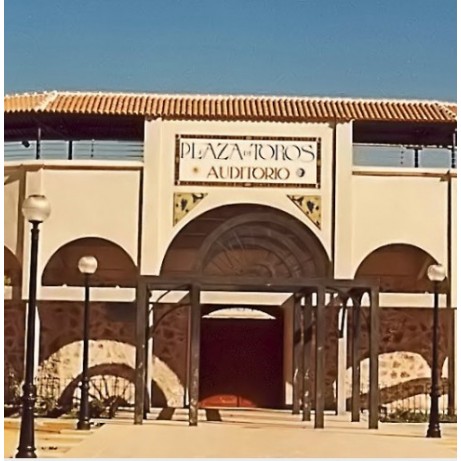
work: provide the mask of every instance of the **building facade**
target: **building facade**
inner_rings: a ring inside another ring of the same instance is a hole
[[[204,275],[279,278],[301,277],[372,278],[379,280],[380,292],[379,384],[381,405],[414,402],[415,407],[426,408],[430,380],[433,288],[425,273],[432,263],[444,264],[448,276],[441,289],[440,375],[446,407],[454,409],[456,278],[456,212],[457,182],[455,150],[456,105],[438,102],[259,97],[138,95],[57,92],[5,97],[5,358],[6,374],[22,377],[29,260],[29,227],[21,215],[21,202],[30,194],[45,194],[52,207],[51,217],[41,226],[38,285],[37,372],[39,389],[67,402],[75,394],[80,374],[83,292],[77,265],[80,256],[94,255],[99,267],[92,279],[90,369],[95,388],[103,398],[116,394],[132,404],[135,356],[135,291],[137,275]],[[243,293],[206,293],[201,301],[203,309],[200,372],[201,405],[283,407],[292,405],[293,296]],[[179,290],[168,294],[153,293],[155,324],[149,333],[148,370],[151,406],[187,406],[189,305]],[[332,295],[327,301],[326,408],[345,410],[351,395],[350,317]],[[367,395],[367,359],[366,314],[361,329],[361,395]],[[364,159],[378,158],[377,165],[357,166],[357,151],[367,149]],[[402,158],[390,166],[388,153],[397,146]],[[424,165],[426,150],[434,160],[429,168]],[[401,166],[411,152],[411,165]]]

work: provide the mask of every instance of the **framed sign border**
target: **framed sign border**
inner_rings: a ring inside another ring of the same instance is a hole
[[[201,135],[175,134],[175,185],[180,186],[184,185],[191,186],[251,187],[258,187],[265,188],[269,187],[288,188],[311,188],[320,189],[321,183],[321,137],[290,137],[256,136],[234,135]],[[180,143],[181,139],[221,139],[232,140],[287,141],[316,142],[317,146],[316,173],[316,182],[307,184],[301,183],[284,184],[276,183],[268,183],[262,184],[258,183],[242,182],[190,181],[181,181],[179,177],[180,157]]]

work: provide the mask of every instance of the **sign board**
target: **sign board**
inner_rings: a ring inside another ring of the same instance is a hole
[[[218,136],[176,135],[176,162],[175,185],[210,185],[233,186],[237,185],[263,187],[271,186],[284,187],[320,187],[321,139],[316,137],[311,138]]]

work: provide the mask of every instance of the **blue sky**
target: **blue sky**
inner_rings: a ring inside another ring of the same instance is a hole
[[[394,97],[456,100],[456,0],[142,0],[5,0],[5,93],[47,90],[106,90],[123,91],[308,95],[367,97]]]

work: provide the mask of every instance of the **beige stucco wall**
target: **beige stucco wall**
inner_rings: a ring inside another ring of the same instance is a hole
[[[332,127],[328,124],[286,124],[239,122],[200,122],[192,121],[184,122],[158,120],[146,121],[144,155],[145,167],[142,252],[141,273],[158,274],[163,257],[174,236],[189,222],[204,212],[223,205],[240,203],[265,205],[280,209],[297,218],[313,231],[319,238],[329,255],[331,248],[331,171]],[[321,189],[306,188],[223,187],[219,186],[175,186],[174,181],[175,151],[175,138],[176,134],[203,135],[216,135],[265,136],[269,137],[280,136],[306,137],[317,136],[322,138]],[[312,222],[286,197],[290,194],[303,194],[322,195],[322,229],[318,230]],[[209,194],[190,213],[175,226],[173,226],[173,192],[192,192]],[[157,181],[149,180],[155,176]]]
[[[23,248],[23,297],[27,297],[27,289],[29,258],[29,225],[24,225],[24,219],[20,213],[18,203],[30,194],[39,193],[46,195],[51,207],[51,215],[41,226],[39,260],[39,275],[52,255],[64,245],[74,240],[84,237],[100,237],[111,241],[125,250],[136,264],[137,260],[140,175],[142,164],[135,162],[79,162],[72,163],[51,161],[38,163],[28,162],[7,169],[5,174],[13,180],[5,185],[5,245],[10,249]]]
[[[333,162],[332,149],[334,136],[336,141],[336,212],[335,277],[352,279],[360,262],[374,249],[390,243],[406,243],[419,246],[443,264],[447,265],[447,183],[436,177],[425,177],[421,175],[392,176],[393,173],[411,173],[415,170],[356,168],[352,166],[352,124],[338,124],[335,130],[330,124],[294,124],[223,122],[178,122],[155,120],[146,122],[144,162],[50,161],[11,163],[5,168],[5,245],[20,258],[23,269],[23,298],[27,298],[27,287],[29,260],[29,226],[24,224],[20,211],[22,199],[32,193],[45,193],[53,209],[50,218],[43,224],[40,243],[39,273],[59,247],[81,237],[100,237],[112,241],[125,250],[136,264],[141,255],[140,273],[158,274],[165,254],[174,237],[189,223],[204,212],[223,205],[241,203],[260,204],[280,209],[298,219],[318,237],[328,255],[332,257],[331,231],[332,227]],[[321,189],[200,186],[174,186],[175,138],[177,134],[322,137]],[[185,373],[176,362],[185,363],[185,329],[180,330],[178,325],[187,325],[187,320],[183,311],[179,320],[173,316],[164,325],[155,348],[162,357],[153,360],[153,366],[169,404],[181,406]],[[288,199],[288,195],[320,195],[322,199],[322,225],[320,230]],[[173,224],[174,192],[207,193],[206,197],[177,224]],[[412,318],[408,322],[417,332],[426,322],[426,313],[410,314],[408,309],[400,314],[388,310],[390,332],[398,328],[404,318]],[[457,181],[455,177],[452,181],[453,222],[452,233],[452,304],[456,307],[456,203]],[[286,401],[290,402],[291,376],[291,345],[290,316],[288,308],[285,328],[285,369]],[[112,304],[108,301],[96,330],[111,338],[120,328],[121,322],[112,320]],[[106,339],[94,337],[92,343],[99,364],[113,361],[114,353]],[[132,325],[126,340],[117,345],[117,357],[128,366],[133,367]],[[394,338],[388,356],[382,358],[383,368],[389,370],[400,350],[409,350],[400,340]],[[409,299],[407,295],[386,305],[431,306],[431,299]],[[78,337],[77,332],[72,339],[73,346],[58,353],[63,360],[76,360]],[[67,307],[66,302],[81,301],[81,290],[69,288],[63,296],[62,306]],[[19,337],[20,312],[13,311],[10,322],[16,329],[12,336]],[[74,306],[74,329],[78,331],[78,306]],[[39,289],[39,297],[53,291]],[[117,300],[109,296],[98,301]],[[68,362],[69,370],[79,368]],[[412,344],[411,352],[420,353]],[[376,171],[389,176],[375,176]],[[143,209],[139,209],[141,192]],[[20,356],[15,345],[15,355]]]
[[[22,234],[22,231],[18,229],[22,224],[18,218],[20,214],[21,199],[24,195],[24,191],[21,190],[25,183],[24,178],[24,172],[16,169],[6,168],[4,174],[4,216],[5,220],[4,229],[4,245],[14,254],[22,256],[22,239],[20,235],[18,239],[18,233]]]
[[[437,261],[446,266],[447,262],[447,183],[435,178],[419,176],[415,177],[389,176],[382,177],[370,176],[353,176],[352,184],[353,204],[352,212],[354,219],[353,238],[351,264],[352,275],[362,260],[370,253],[381,246],[393,243],[403,243],[415,245],[431,254]]]

